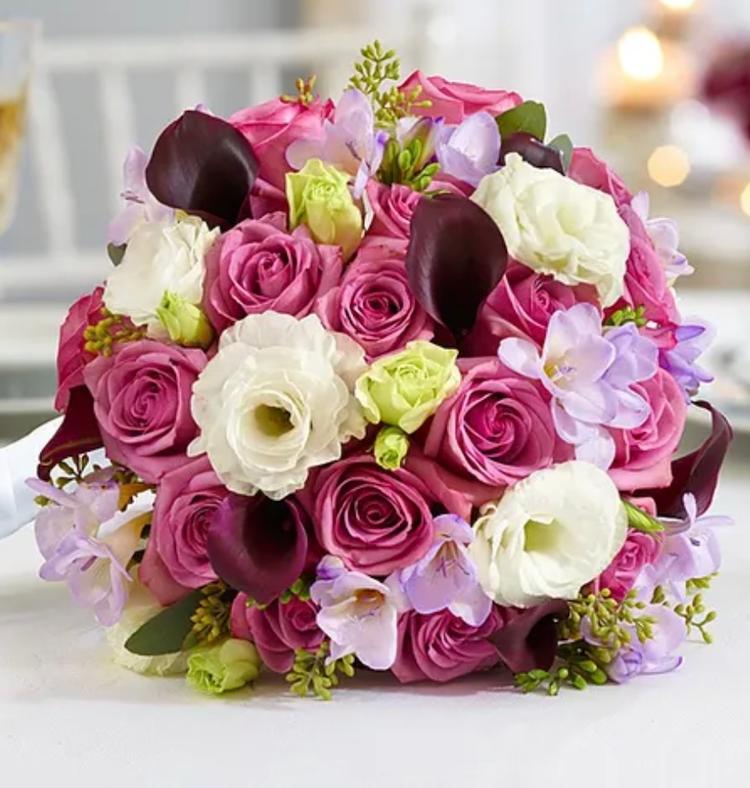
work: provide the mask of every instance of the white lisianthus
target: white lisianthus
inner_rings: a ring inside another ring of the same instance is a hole
[[[488,505],[474,526],[475,538],[469,550],[478,567],[480,582],[486,593],[501,605],[530,607],[551,599],[571,599],[576,597],[583,585],[597,577],[610,563],[625,541],[628,517],[616,486],[606,473],[594,465],[579,461],[570,461],[536,472],[509,488],[498,503]]]
[[[497,223],[512,257],[542,274],[548,274],[567,285],[587,283],[595,286],[604,306],[612,305],[623,293],[623,283],[630,246],[629,232],[610,195],[578,183],[550,168],[537,168],[524,161],[518,153],[506,156],[505,166],[481,180],[471,199],[485,210]]]
[[[128,316],[136,326],[147,326],[149,335],[164,339],[167,334],[159,319],[157,311],[166,293],[180,298],[187,303],[198,306],[202,299],[205,269],[204,260],[206,253],[220,233],[218,228],[211,230],[199,217],[187,216],[170,223],[144,222],[138,225],[130,237],[122,260],[107,279],[103,298],[105,306],[113,313]]]
[[[244,318],[221,335],[218,353],[207,365],[193,387],[192,412],[201,432],[189,448],[190,455],[206,452],[215,472],[229,489],[237,493],[251,495],[260,491],[276,501],[303,487],[310,468],[340,459],[342,444],[351,437],[364,437],[365,419],[353,394],[354,382],[366,369],[363,348],[345,335],[326,331],[316,315],[299,318],[270,311]]]

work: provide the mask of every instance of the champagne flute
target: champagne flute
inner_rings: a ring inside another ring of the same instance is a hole
[[[33,21],[0,21],[0,236],[7,229],[13,218],[17,198],[21,144],[24,130],[34,44],[38,34],[39,24]]]

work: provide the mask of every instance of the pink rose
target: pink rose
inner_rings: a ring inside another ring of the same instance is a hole
[[[170,577],[184,588],[197,588],[216,580],[217,576],[210,563],[207,550],[207,533],[214,513],[225,497],[227,492],[212,469],[206,455],[185,462],[162,477],[157,489],[150,536],[145,553],[156,552]],[[162,604],[166,604],[158,587],[152,589]],[[148,577],[141,577],[145,584],[150,587]]]
[[[206,257],[206,276],[204,288],[204,308],[209,319],[219,332],[243,317],[269,310],[303,317],[311,311],[317,300],[339,281],[342,268],[340,247],[316,245],[310,238],[306,228],[300,227],[290,234],[285,231],[286,221],[284,214],[275,213],[258,220],[246,220],[222,235],[212,247]]]
[[[157,482],[167,472],[185,463],[185,453],[188,445],[196,435],[197,429],[190,412],[190,402],[193,384],[206,364],[206,355],[198,349],[187,349],[148,340],[125,343],[112,357],[100,356],[85,367],[84,378],[94,400],[94,412],[100,428],[107,455],[110,459],[131,469],[147,483]]]
[[[497,359],[461,359],[459,365],[464,376],[457,392],[442,403],[432,420],[424,442],[424,453],[449,469],[486,485],[485,501],[496,498],[501,489],[526,477],[534,471],[572,457],[571,448],[557,437],[552,418],[548,395],[539,383],[520,376],[508,369]]]
[[[679,324],[680,319],[672,289],[668,286],[666,273],[652,241],[641,219],[629,205],[625,205],[620,208],[620,214],[630,229],[631,237],[631,247],[626,266],[623,301],[633,307],[645,306],[645,317],[661,325]],[[612,307],[612,311],[623,305],[619,302]]]
[[[294,596],[286,603],[276,600],[265,607],[247,606],[247,596],[241,592],[234,600],[231,610],[230,628],[233,636],[242,639],[248,640],[254,643],[264,664],[271,670],[277,673],[287,673],[292,669],[296,649],[317,650],[324,638],[324,634],[316,624],[317,606],[310,601],[304,601]]]
[[[530,267],[512,261],[504,276],[481,307],[476,324],[466,341],[466,352],[473,356],[494,355],[501,340],[510,337],[525,338],[542,346],[550,318],[557,311],[567,309],[580,302],[598,304],[596,289],[589,285],[568,286],[556,281],[552,277],[535,273]]]
[[[471,84],[450,81],[438,76],[427,76],[418,70],[407,77],[400,86],[400,90],[410,90],[418,86],[422,87],[417,100],[431,100],[431,106],[415,110],[416,114],[432,117],[443,117],[447,124],[459,124],[468,116],[483,110],[496,116],[522,103],[522,98],[516,93],[503,90],[487,90]]]
[[[633,490],[665,487],[672,481],[671,462],[682,435],[686,419],[687,407],[684,396],[678,384],[670,374],[660,368],[653,377],[644,382],[633,384],[631,388],[649,403],[651,411],[647,420],[642,426],[628,430],[611,430],[616,446],[615,458],[609,472],[620,490]]]
[[[625,542],[611,563],[598,578],[597,584],[599,588],[609,588],[614,598],[621,601],[633,587],[635,581],[643,567],[655,562],[661,552],[661,542],[657,537],[634,529],[630,529]]]
[[[347,267],[340,285],[332,290],[317,303],[316,311],[326,328],[347,334],[363,347],[369,359],[400,349],[410,340],[433,338],[433,322],[416,301],[409,286],[404,262],[405,246],[402,242],[383,240],[382,244],[367,239],[359,250],[353,262]]]
[[[405,468],[390,472],[380,468],[370,455],[358,454],[341,460],[317,472],[311,488],[314,510],[313,519],[319,542],[327,552],[343,559],[349,568],[373,575],[382,576],[418,560],[432,544],[434,535],[432,507],[437,503],[435,496],[419,476]]]
[[[496,606],[492,611],[486,622],[479,627],[471,626],[447,610],[427,615],[419,614],[413,611],[403,614],[398,620],[398,652],[392,671],[400,682],[405,683],[427,680],[438,682],[446,682],[471,673],[492,668],[500,662],[500,654],[489,638],[503,625],[503,617]]]
[[[368,230],[367,237],[378,236],[406,241],[409,239],[411,219],[415,208],[423,196],[409,187],[401,184],[385,185],[373,179],[368,182],[366,192],[373,214],[372,223]]]
[[[572,155],[567,175],[574,180],[595,189],[606,192],[612,196],[618,209],[625,205],[630,206],[633,196],[621,178],[612,170],[588,148],[575,148]]]
[[[299,138],[314,138],[322,135],[323,121],[332,114],[334,107],[333,101],[317,99],[306,105],[298,101],[288,101],[281,98],[275,98],[262,104],[239,111],[230,117],[229,122],[242,133],[250,143],[260,165],[259,177],[283,193],[285,186],[285,174],[291,169],[286,160],[286,150],[290,143]]]
[[[53,407],[60,412],[64,412],[68,405],[70,390],[83,384],[83,371],[86,364],[97,357],[84,349],[84,332],[88,325],[95,324],[102,318],[102,301],[103,289],[100,285],[92,293],[81,296],[70,308],[60,329],[57,356],[57,391]]]

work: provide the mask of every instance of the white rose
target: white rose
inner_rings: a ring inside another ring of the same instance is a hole
[[[173,223],[142,222],[130,237],[122,260],[107,279],[103,298],[105,305],[111,312],[129,317],[135,325],[148,327],[149,335],[159,338],[166,338],[166,333],[157,316],[157,310],[166,292],[176,294],[192,305],[200,305],[202,298],[205,269],[204,256],[220,233],[218,228],[210,230],[207,224],[198,217],[189,216]]]
[[[623,282],[630,245],[629,232],[610,195],[578,183],[552,169],[535,167],[525,162],[518,153],[507,155],[505,167],[483,178],[471,199],[485,210],[497,223],[512,257],[542,274],[550,274],[567,285],[586,283],[596,286],[604,306],[612,305],[623,293]]]
[[[551,599],[571,599],[576,597],[582,586],[596,577],[608,566],[625,541],[627,530],[627,514],[615,484],[605,472],[587,462],[571,461],[536,472],[507,490],[500,502],[484,507],[483,516],[474,524],[475,538],[469,550],[477,565],[481,584],[487,594],[501,605],[530,607]]]
[[[189,448],[190,455],[206,452],[216,473],[230,490],[250,496],[259,490],[276,501],[303,486],[311,468],[340,458],[342,444],[352,436],[364,437],[366,422],[352,393],[355,381],[366,369],[363,349],[347,336],[326,331],[317,316],[310,315],[300,320],[288,315],[269,311],[244,318],[222,334],[217,355],[208,363],[193,387],[192,413],[202,432]]]

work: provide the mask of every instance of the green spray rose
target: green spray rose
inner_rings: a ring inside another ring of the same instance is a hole
[[[401,467],[408,453],[410,441],[408,437],[399,427],[385,426],[380,429],[375,439],[373,451],[375,459],[378,465],[386,470],[396,470]]]
[[[286,195],[289,206],[291,230],[303,223],[307,226],[313,239],[320,244],[340,246],[345,260],[349,260],[361,242],[363,225],[361,211],[355,204],[348,187],[349,176],[332,166],[324,164],[320,159],[309,159],[301,171],[286,174]]]
[[[220,645],[193,653],[188,659],[187,681],[198,690],[212,694],[219,694],[239,688],[257,678],[260,668],[260,659],[254,646],[247,641],[236,639],[228,639]]]
[[[362,407],[367,420],[373,423],[383,423],[398,427],[406,433],[413,433],[435,412],[441,403],[457,389],[461,378],[456,362],[458,351],[454,349],[446,349],[426,341],[412,341],[403,351],[377,359],[356,382],[355,395]]]
[[[201,308],[189,302],[180,295],[170,292],[165,292],[161,303],[156,311],[156,315],[166,330],[173,342],[186,347],[199,347],[205,349],[210,345],[213,338],[213,329]]]

